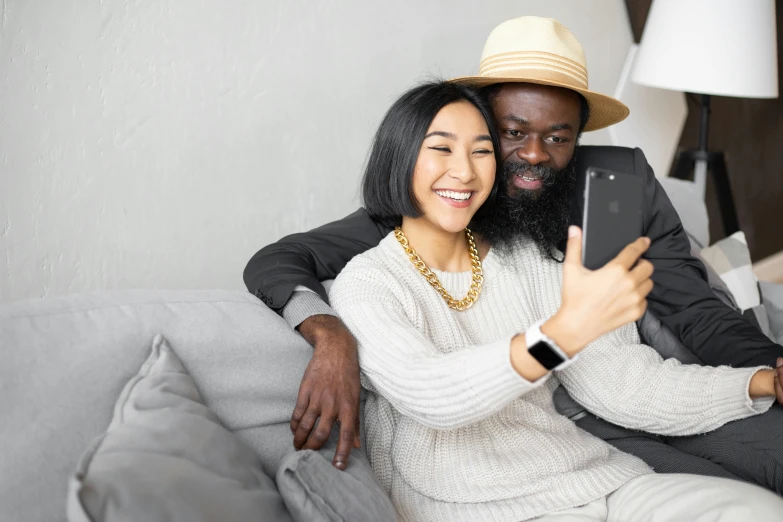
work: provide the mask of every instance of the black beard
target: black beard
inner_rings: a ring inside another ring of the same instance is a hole
[[[524,161],[507,161],[503,166],[503,177],[499,186],[495,205],[479,218],[474,219],[471,225],[472,230],[502,252],[508,250],[520,236],[526,236],[533,240],[543,256],[562,262],[563,258],[558,246],[567,235],[567,230],[570,223],[570,205],[576,182],[576,151],[564,169],[557,170],[537,165],[531,165]],[[536,192],[516,188],[510,183],[512,176],[522,172],[542,178],[542,188]]]

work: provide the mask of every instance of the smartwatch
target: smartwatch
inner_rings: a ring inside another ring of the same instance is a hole
[[[545,320],[541,320],[532,325],[525,333],[525,338],[529,352],[547,371],[561,370],[573,363],[577,359],[578,355],[570,357],[558,346],[556,342],[544,334],[540,329]]]

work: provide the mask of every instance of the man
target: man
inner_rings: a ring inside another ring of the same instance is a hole
[[[588,90],[584,54],[574,36],[556,21],[525,17],[501,23],[491,34],[484,48],[479,76],[462,80],[485,87],[498,124],[504,164],[497,167],[505,182],[493,219],[474,222],[475,230],[499,245],[523,233],[534,239],[542,251],[559,258],[569,223],[581,225],[584,173],[588,165],[640,175],[645,186],[644,234],[653,241],[645,257],[655,265],[654,288],[649,297],[650,321],[660,320],[704,365],[780,366],[783,349],[715,296],[707,282],[704,265],[690,255],[690,245],[678,217],[640,150],[611,147],[577,146],[581,132],[598,129],[622,120],[629,112],[621,102]],[[289,236],[260,250],[249,262],[243,277],[249,290],[278,312],[314,346],[314,354],[304,376],[291,424],[296,448],[318,449],[328,438],[335,420],[340,423],[340,440],[333,464],[343,470],[352,445],[358,443],[358,419],[359,375],[355,340],[327,305],[327,295],[320,281],[334,278],[352,257],[374,246],[392,230],[388,223],[374,222],[362,208],[346,218],[306,233]],[[692,473],[744,479],[783,493],[783,452],[778,450],[778,441],[783,435],[783,409],[776,405],[766,415],[731,423],[712,433],[696,437],[665,438],[623,429],[577,409],[561,392],[557,409],[588,431],[623,450],[641,457],[657,471]],[[540,49],[539,42],[555,39],[562,45]]]

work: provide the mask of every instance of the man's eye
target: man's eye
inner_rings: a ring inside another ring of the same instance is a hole
[[[553,143],[558,143],[558,144],[567,142],[568,140],[565,138],[557,136],[553,136],[550,138]]]
[[[521,132],[517,130],[512,129],[508,129],[505,131],[506,135],[507,135],[511,137],[519,137],[521,134]]]

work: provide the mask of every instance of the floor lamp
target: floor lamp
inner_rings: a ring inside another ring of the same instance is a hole
[[[699,144],[697,149],[680,152],[675,161],[672,173],[673,177],[686,178],[693,172],[696,185],[704,196],[708,172],[713,177],[725,232],[728,236],[740,229],[723,151],[709,151],[708,146],[708,131],[712,95],[751,98],[778,98],[778,84],[775,0],[653,0],[638,52],[632,77],[634,82],[651,87],[667,89],[700,95],[701,106]]]

